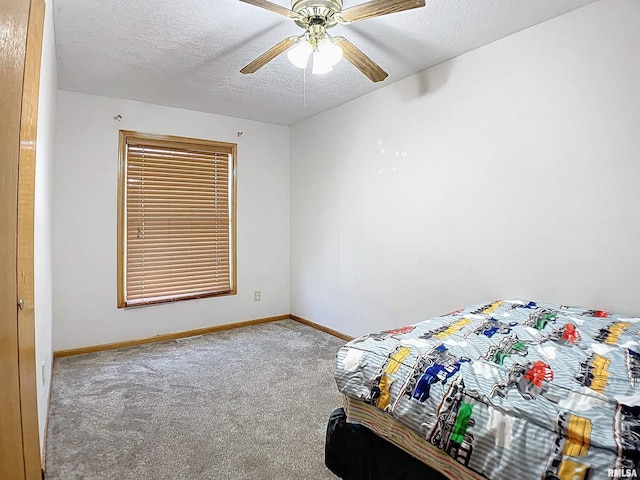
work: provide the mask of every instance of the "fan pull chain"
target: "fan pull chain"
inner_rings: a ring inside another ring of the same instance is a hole
[[[306,72],[307,68],[305,67],[303,70],[303,106],[306,106]]]

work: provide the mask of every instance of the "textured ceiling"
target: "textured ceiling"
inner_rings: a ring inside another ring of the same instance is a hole
[[[283,54],[252,75],[241,75],[238,70],[286,36],[302,34],[303,30],[290,19],[236,0],[53,0],[60,89],[115,97],[208,112],[284,125],[291,125],[463,53],[590,3],[595,0],[427,0],[426,7],[367,20],[349,25],[338,25],[330,30],[331,35],[346,37],[390,74],[385,81],[373,84],[344,58],[329,74],[317,75],[295,68]],[[363,2],[357,0],[344,0],[344,9]],[[271,0],[280,5],[290,7],[288,0]]]

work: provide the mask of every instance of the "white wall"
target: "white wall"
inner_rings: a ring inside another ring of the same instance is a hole
[[[517,297],[593,307],[640,315],[640,160],[640,60],[640,3],[636,0],[603,0],[466,54],[291,127],[291,313],[352,335],[414,322],[470,304],[502,298]]]
[[[36,148],[35,195],[34,230],[34,264],[36,367],[38,409],[41,449],[44,449],[44,440],[48,407],[52,362],[52,217],[52,194],[56,100],[58,86],[52,4],[50,0],[46,5],[43,39]],[[44,362],[44,373],[41,367]]]
[[[59,91],[58,100],[54,200],[54,350],[58,350],[147,337],[156,335],[289,313],[289,128],[215,115],[98,96]],[[116,309],[118,129],[210,139],[238,143],[237,176],[237,295],[186,301],[131,309]],[[253,290],[262,290],[262,302],[253,302]],[[114,119],[115,115],[122,115],[121,122]]]

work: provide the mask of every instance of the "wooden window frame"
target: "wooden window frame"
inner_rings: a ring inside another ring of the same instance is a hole
[[[118,238],[117,259],[117,308],[135,307],[202,298],[233,295],[237,294],[237,253],[236,249],[237,201],[236,175],[237,157],[237,144],[224,142],[183,137],[142,133],[120,129],[119,136],[118,195],[118,217],[117,234]],[[230,289],[222,291],[209,291],[192,294],[175,294],[145,299],[128,300],[127,291],[127,172],[128,166],[127,159],[128,147],[131,143],[136,145],[173,147],[185,149],[191,146],[198,149],[229,154],[229,187],[231,191],[229,197],[230,219],[229,234],[229,275]]]

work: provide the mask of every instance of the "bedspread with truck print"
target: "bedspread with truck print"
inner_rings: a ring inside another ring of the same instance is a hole
[[[389,416],[479,475],[492,480],[566,480],[636,478],[640,473],[640,319],[604,311],[540,303],[531,301],[505,300],[470,307],[398,329],[369,334],[350,341],[338,352],[335,376],[340,391],[349,397],[366,403]]]

